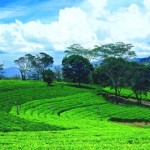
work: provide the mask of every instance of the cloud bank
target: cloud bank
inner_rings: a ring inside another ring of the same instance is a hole
[[[120,7],[113,11],[107,8],[110,0],[85,0],[80,6],[72,7],[68,7],[59,11],[59,15],[57,21],[46,24],[42,22],[37,20],[24,23],[22,21],[18,20],[12,23],[6,24],[0,23],[0,50],[4,52],[12,54],[21,53],[33,53],[46,50],[51,53],[55,53],[57,51],[65,51],[66,47],[74,43],[78,43],[85,47],[90,48],[96,45],[108,43],[121,41],[127,43],[132,43],[136,52],[138,57],[145,57],[150,55],[150,0],[142,0],[142,6],[140,6],[136,3],[133,3],[125,7]]]

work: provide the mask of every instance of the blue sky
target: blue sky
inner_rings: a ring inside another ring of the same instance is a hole
[[[23,22],[27,22],[33,20],[39,20],[45,23],[49,23],[58,19],[58,15],[60,10],[65,8],[68,7],[77,6],[83,1],[81,0],[22,0],[0,0],[0,4],[1,12],[3,12],[5,16],[6,15],[5,19],[3,16],[0,20],[1,22],[6,23],[14,22],[17,19],[22,21]]]
[[[9,67],[14,66],[13,61],[19,57],[27,53],[35,54],[43,51],[48,53],[54,57],[55,64],[60,64],[62,59],[64,55],[63,51],[71,44],[78,43],[87,48],[91,48],[97,45],[120,41],[133,44],[138,57],[145,57],[150,56],[150,0],[80,0],[0,0],[0,63],[5,62],[5,67]]]

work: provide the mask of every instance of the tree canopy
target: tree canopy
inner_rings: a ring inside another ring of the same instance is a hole
[[[38,54],[34,57],[34,58],[32,62],[32,65],[36,71],[38,78],[39,80],[41,75],[43,79],[44,80],[45,80],[45,76],[44,71],[50,67],[53,63],[54,61],[53,62],[53,57],[52,57],[49,55],[43,52],[42,52]]]
[[[69,48],[68,46],[66,51],[65,49],[66,56],[77,55],[81,56],[88,59],[89,60],[91,60],[93,57],[93,53],[92,55],[93,51],[91,49],[87,49],[83,47],[79,44],[72,44],[74,45],[70,45]]]
[[[53,71],[52,71],[49,69],[45,70],[44,69],[45,79],[44,77],[44,82],[47,82],[49,86],[51,84],[54,79],[54,75]]]
[[[93,53],[97,59],[98,58],[105,59],[110,57],[121,58],[125,58],[123,59],[129,58],[137,55],[135,53],[134,51],[131,51],[131,48],[134,46],[131,44],[126,44],[122,42],[118,42],[114,44],[113,43],[107,44],[100,46],[95,46],[94,50],[93,48]]]
[[[65,57],[62,61],[63,69],[62,67],[63,72],[63,76],[65,80],[74,82],[78,82],[79,84],[79,86],[81,82],[86,83],[90,81],[92,75],[93,69],[94,69],[92,64],[89,61],[89,60],[81,56],[77,55],[72,55],[68,57]]]
[[[22,80],[25,80],[28,72],[31,70],[32,66],[32,61],[34,57],[34,56],[31,55],[31,54],[27,54],[23,57],[21,57],[14,61],[14,62],[19,68],[21,74]]]
[[[100,77],[101,79],[98,78],[97,80],[95,77],[96,82],[102,83],[100,84],[102,85],[109,86],[115,90],[115,93],[116,97],[120,96],[121,89],[125,84],[126,75],[127,67],[128,62],[126,61],[122,58],[118,58],[110,57],[112,58],[108,58],[104,60],[100,67],[96,68],[94,72],[94,74],[96,77]]]
[[[25,80],[28,74],[31,76],[33,76],[31,75],[37,76],[37,80],[38,78],[39,80],[41,75],[43,78],[43,80],[45,76],[44,71],[52,65],[54,61],[53,62],[53,58],[49,55],[45,53],[42,52],[40,53],[35,56],[31,55],[32,54],[27,54],[23,57],[21,57],[14,61],[14,62],[19,68],[21,74],[22,80]]]
[[[139,64],[135,62],[130,62],[128,66],[128,73],[126,77],[128,77],[127,80],[127,82],[129,86],[132,90],[135,95],[138,102],[139,103],[141,103],[142,95],[147,95],[147,91],[148,93],[150,90],[150,66],[146,66],[142,64]]]

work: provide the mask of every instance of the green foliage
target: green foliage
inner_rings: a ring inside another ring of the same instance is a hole
[[[44,80],[45,76],[44,71],[52,65],[54,61],[53,62],[53,58],[49,55],[43,52],[40,53],[35,56],[31,55],[32,54],[27,54],[23,57],[21,57],[13,62],[19,67],[19,69],[21,74],[22,80],[26,80],[27,74],[30,78],[32,75],[32,78],[40,79],[40,77],[41,75]]]
[[[95,74],[96,78],[98,76],[102,79],[98,79],[99,81],[99,82],[103,83],[102,85],[108,86],[108,85],[112,87],[114,90],[115,88],[115,93],[116,97],[119,96],[120,96],[121,89],[124,85],[125,86],[126,79],[126,75],[128,64],[129,63],[122,58],[118,58],[110,57],[112,58],[108,58],[104,60],[101,66],[96,69],[94,74]]]
[[[44,80],[44,82],[47,82],[49,86],[53,81],[54,79],[54,72],[49,69],[47,70],[46,70],[43,72],[45,77]]]
[[[124,59],[132,57],[136,55],[134,51],[131,51],[131,48],[134,47],[130,44],[126,44],[122,42],[118,42],[114,44],[113,43],[107,44],[100,46],[96,46],[94,50],[93,48],[93,53],[95,56],[95,57],[104,59],[112,57],[117,58],[124,58]]]
[[[1,90],[0,97],[0,110],[3,111],[9,112],[12,106],[16,106],[16,101],[19,105],[25,102],[39,99],[48,98],[52,98],[62,96],[73,95],[80,92],[86,92],[90,90],[90,89],[83,88],[82,91],[80,88],[76,88],[71,82],[70,84],[62,82],[60,83],[52,83],[52,86],[48,87],[46,83],[39,81],[28,81],[28,80],[25,82],[17,80],[1,80],[0,83],[0,92]]]
[[[90,82],[92,75],[92,73],[94,69],[92,65],[88,60],[88,59],[85,58],[81,56],[77,55],[72,55],[68,57],[65,57],[62,62],[63,68],[62,67],[63,72],[63,76],[65,80],[74,82],[78,82],[80,86],[81,81],[82,83],[86,83]]]
[[[128,68],[129,68],[128,71],[128,75],[127,73],[128,78],[127,82],[129,86],[132,90],[135,95],[136,95],[136,100],[137,98],[138,103],[141,103],[142,95],[147,95],[147,92],[150,91],[150,67],[148,66],[142,65],[134,62],[130,62]]]
[[[31,70],[32,65],[32,61],[34,57],[34,56],[31,55],[31,54],[27,54],[23,57],[21,57],[14,61],[14,62],[19,68],[21,74],[22,80],[26,80],[27,75]]]
[[[62,70],[60,66],[55,66],[54,68],[54,72],[55,80],[60,82],[61,80],[62,82]]]
[[[93,51],[92,50],[83,48],[80,44],[75,44],[71,45],[68,47],[67,48],[66,52],[65,50],[66,56],[77,55],[81,56],[88,59],[89,60],[93,58],[93,54],[92,56]]]
[[[110,85],[110,81],[108,77],[105,73],[105,68],[104,70],[103,66],[99,66],[95,68],[93,74],[93,79],[94,83],[95,83],[103,87],[109,86]]]
[[[38,54],[37,54],[32,61],[32,65],[36,74],[37,74],[37,77],[39,80],[42,75],[42,79],[45,80],[45,76],[44,71],[52,65],[54,61],[53,62],[53,58],[49,55],[43,52],[42,52]]]

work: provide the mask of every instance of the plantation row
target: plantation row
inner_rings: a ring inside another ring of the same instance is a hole
[[[35,82],[29,82],[31,87],[27,86],[26,85],[26,81],[25,84],[23,88],[18,88],[15,84],[11,86],[13,90],[7,91],[0,93],[0,107],[1,111],[4,111],[9,112],[11,107],[15,105],[19,105],[25,102],[34,100],[46,98],[50,98],[62,96],[72,95],[78,93],[90,91],[87,89],[81,89],[73,87],[70,85],[65,85],[65,83],[57,83],[49,87],[45,83],[39,82],[39,84]],[[4,89],[6,88],[4,87],[3,87]]]
[[[19,117],[32,121],[32,120],[46,123],[48,124],[57,125],[60,120],[61,120],[61,125],[65,124],[64,125],[69,128],[69,124],[71,125],[71,120],[63,117],[63,119],[61,114],[66,111],[67,111],[78,108],[87,107],[93,105],[97,105],[105,103],[104,99],[103,101],[102,99],[100,102],[98,97],[94,97],[94,94],[90,93],[86,93],[84,94],[78,94],[73,96],[61,97],[50,99],[45,99],[33,101],[22,104],[20,109],[20,113]],[[16,107],[14,106],[11,110],[10,114],[17,115],[16,111]],[[70,127],[71,129],[74,125],[73,121],[71,126]]]
[[[150,112],[149,108],[142,108],[138,106],[130,105],[119,105],[110,103],[106,101],[103,97],[97,96],[95,94],[91,93],[85,93],[81,94],[78,94],[73,96],[61,97],[49,99],[45,99],[27,102],[21,105],[20,104],[20,108],[19,117],[32,121],[35,120],[33,121],[43,122],[48,124],[57,125],[59,120],[61,120],[61,125],[65,124],[65,128],[70,126],[70,128],[72,128],[74,124],[74,119],[78,120],[83,119],[88,119],[92,118],[94,121],[94,119],[105,120],[105,119],[118,121],[126,121],[130,122],[137,121],[143,121],[147,122],[150,121]],[[10,114],[17,115],[16,106],[14,106],[11,110]],[[72,124],[71,122],[72,119]]]

